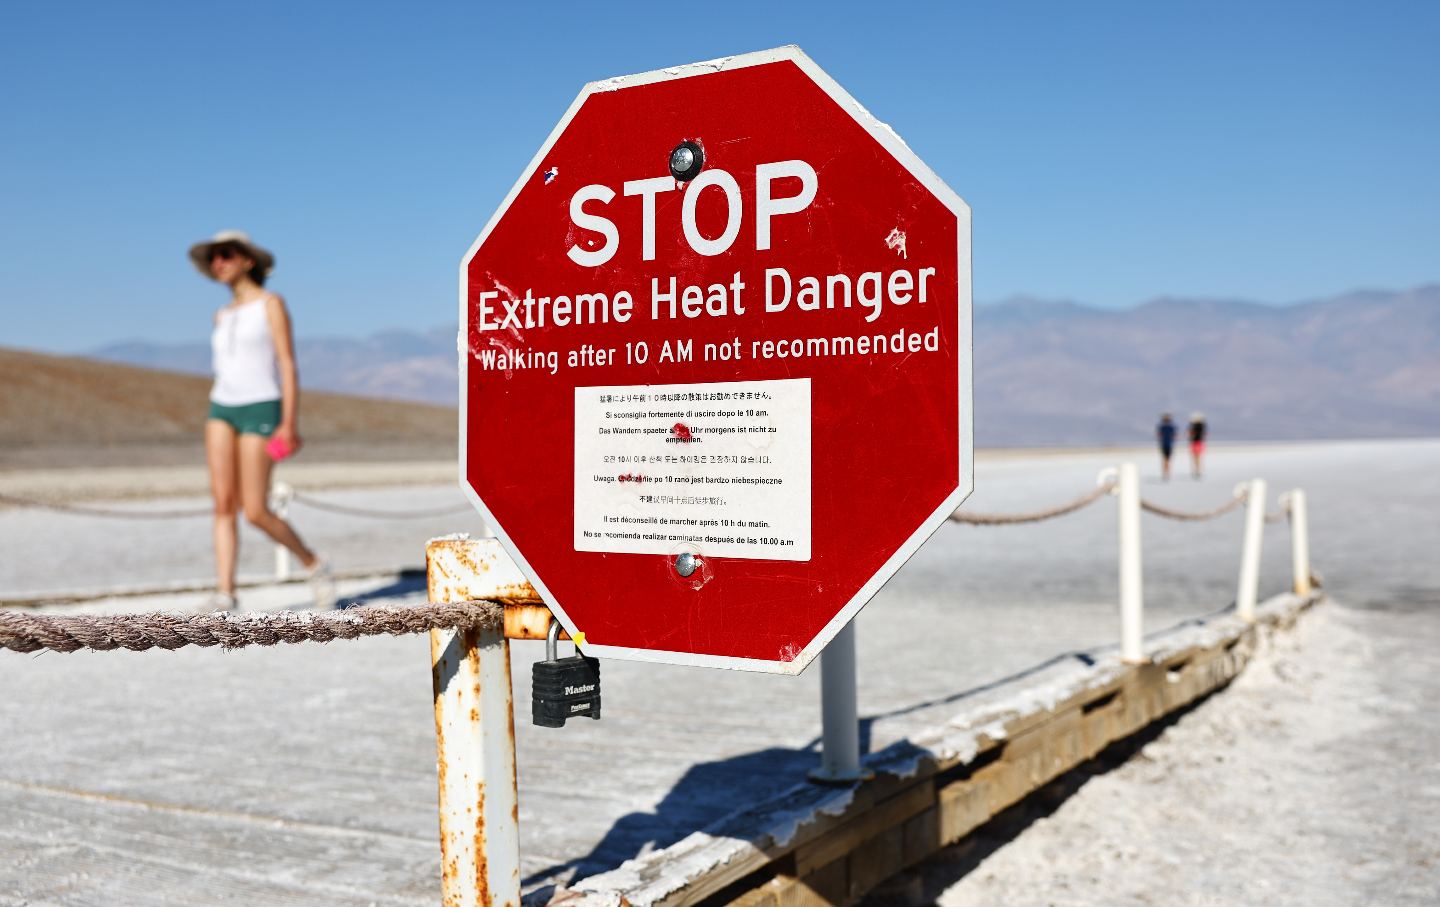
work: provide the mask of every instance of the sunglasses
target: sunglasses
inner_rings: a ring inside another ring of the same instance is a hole
[[[210,252],[210,260],[219,259],[227,261],[237,259],[242,256],[242,252],[237,247],[229,246],[220,246],[213,248]]]

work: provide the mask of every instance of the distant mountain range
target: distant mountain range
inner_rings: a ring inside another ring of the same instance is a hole
[[[205,377],[130,365],[0,347],[0,469],[61,468],[73,466],[166,466],[203,463],[202,438],[210,381]],[[307,462],[436,461],[454,457],[457,423],[453,407],[403,403],[316,391],[308,393],[300,421]]]
[[[1077,303],[1019,297],[975,307],[976,441],[982,446],[1148,443],[1158,412],[1169,409],[1182,419],[1195,409],[1207,413],[1216,440],[1440,436],[1440,284],[1402,292],[1366,291],[1283,306],[1228,300],[1162,298],[1125,310],[1101,309]],[[305,386],[360,395],[454,405],[457,399],[455,328],[441,327],[422,332],[391,330],[362,339],[300,338],[297,343]],[[88,355],[105,360],[204,374],[210,369],[208,344],[162,345],[134,341],[95,349]]]
[[[424,331],[388,330],[363,338],[296,338],[297,355],[302,367],[302,387],[379,398],[425,402],[454,406],[458,399],[456,364],[456,330],[448,326]],[[168,370],[207,375],[211,373],[211,353],[208,341],[184,344],[154,344],[137,339],[104,346],[83,354],[101,360]]]

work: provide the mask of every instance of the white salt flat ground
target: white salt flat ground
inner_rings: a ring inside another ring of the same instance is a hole
[[[265,650],[0,656],[0,904],[429,904],[438,892],[433,727],[426,642],[417,637]],[[550,732],[527,724],[529,666],[541,645],[515,644],[523,866],[528,888],[600,871],[641,852],[673,842],[739,805],[795,783],[816,760],[818,670],[793,678],[605,662],[605,719]],[[943,719],[961,693],[1060,654],[1107,644],[1116,637],[1114,506],[1109,500],[1061,521],[1014,528],[943,527],[859,617],[861,710],[869,746],[877,748]],[[1439,442],[1346,443],[1217,449],[1206,481],[1145,482],[1145,496],[1176,507],[1213,507],[1242,479],[1263,475],[1275,490],[1303,485],[1310,493],[1313,559],[1334,595],[1348,607],[1376,609],[1403,602],[1430,628],[1440,619],[1440,560],[1436,560]],[[63,589],[142,584],[205,576],[209,558],[206,523],[123,523],[14,510],[0,513],[0,598]],[[1147,617],[1154,628],[1211,612],[1232,602],[1241,530],[1239,513],[1213,523],[1187,524],[1144,518]],[[300,528],[342,568],[419,563],[428,536],[481,529],[475,517],[379,522],[295,508]],[[1102,454],[1024,458],[981,464],[975,510],[1019,510],[1056,503],[1082,492],[1115,457]],[[325,491],[326,499],[382,509],[439,506],[460,499],[450,487]],[[1282,524],[1268,529],[1262,595],[1288,585],[1288,533]],[[346,597],[420,599],[419,583],[347,583]],[[273,587],[250,594],[247,606],[269,609],[304,603],[304,587]],[[194,595],[95,603],[102,609],[194,606]],[[259,575],[270,565],[270,549],[248,535],[244,569]]]
[[[1000,833],[980,833],[973,845],[952,848],[890,886],[946,907],[1010,904],[1062,904],[1077,907],[1127,907],[1131,905],[1250,905],[1432,907],[1440,890],[1440,720],[1433,705],[1440,689],[1431,655],[1440,645],[1439,595],[1425,603],[1405,602],[1383,610],[1320,605],[1225,691],[1200,705],[1112,771],[1082,772],[1026,803]]]

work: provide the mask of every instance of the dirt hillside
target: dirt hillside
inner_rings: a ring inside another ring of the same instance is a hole
[[[201,446],[201,433],[208,403],[210,379],[199,376],[19,350],[0,348],[0,467],[129,465],[191,461]],[[302,392],[301,429],[308,460],[446,459],[455,456],[456,414],[450,407],[377,400],[324,392]]]

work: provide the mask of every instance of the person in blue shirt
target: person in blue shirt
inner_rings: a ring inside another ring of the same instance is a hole
[[[1171,460],[1177,433],[1177,427],[1171,414],[1167,412],[1162,414],[1156,429],[1156,438],[1158,442],[1162,461],[1162,476],[1165,481],[1170,479]]]

